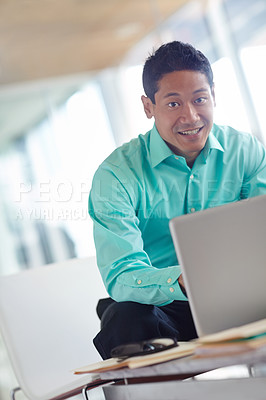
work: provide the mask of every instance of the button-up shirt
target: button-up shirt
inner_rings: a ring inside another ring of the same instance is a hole
[[[205,146],[196,159],[192,168],[188,166],[184,157],[174,154],[160,136],[155,126],[148,132],[116,149],[99,167],[95,174],[89,200],[89,211],[94,223],[94,237],[96,248],[98,266],[107,289],[111,297],[117,301],[133,301],[147,304],[164,305],[176,300],[187,300],[178,283],[178,278],[181,273],[169,229],[169,220],[175,217],[266,193],[266,151],[254,136],[236,131],[229,127],[213,125]],[[193,242],[190,249],[193,251]]]

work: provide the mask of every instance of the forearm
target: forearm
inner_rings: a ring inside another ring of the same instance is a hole
[[[178,281],[181,273],[181,268],[177,265],[159,269],[136,259],[131,261],[127,260],[118,262],[108,268],[104,268],[105,272],[103,276],[106,287],[111,297],[117,301],[133,301],[146,304],[161,305],[167,304],[175,300],[187,300],[187,299],[182,290]],[[117,276],[113,277],[112,271],[120,272]]]
[[[177,263],[173,245],[166,248],[158,238],[152,241],[149,254],[144,250],[143,233],[140,229],[138,216],[136,211],[137,206],[121,184],[117,181],[110,187],[110,175],[106,181],[105,192],[110,194],[103,198],[102,194],[94,188],[91,193],[89,203],[89,211],[94,223],[94,238],[96,247],[97,261],[106,289],[112,298],[117,301],[134,301],[147,304],[161,305],[169,303],[175,300],[187,300],[180,287],[178,280],[181,273],[180,266],[172,264]]]

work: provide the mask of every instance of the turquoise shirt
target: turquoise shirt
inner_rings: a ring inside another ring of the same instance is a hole
[[[181,273],[169,229],[169,220],[177,216],[190,213],[257,195],[266,194],[266,151],[254,136],[236,131],[231,128],[214,125],[205,146],[195,161],[191,170],[183,157],[175,155],[161,138],[155,126],[148,132],[116,149],[99,167],[95,174],[89,199],[89,212],[94,224],[94,238],[96,247],[97,261],[104,283],[111,297],[117,301],[133,301],[147,304],[164,305],[176,300],[188,300],[181,290],[177,280]],[[190,249],[193,251],[193,242]]]

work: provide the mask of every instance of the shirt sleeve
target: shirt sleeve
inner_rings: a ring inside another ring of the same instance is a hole
[[[246,198],[253,197],[266,194],[266,152],[265,148],[254,136],[250,135],[250,141],[244,150],[246,151],[245,158],[245,172],[241,195],[242,198]]]
[[[97,257],[97,261],[104,283],[109,294],[115,301],[133,301],[146,304],[161,305],[169,304],[174,300],[187,300],[178,283],[178,278],[182,272],[179,265],[157,268],[153,266],[148,255],[144,250],[143,242],[136,211],[133,193],[130,194],[128,189],[130,185],[125,185],[123,181],[116,176],[111,169],[100,167],[94,177],[89,199],[89,213],[94,223],[94,235]]]

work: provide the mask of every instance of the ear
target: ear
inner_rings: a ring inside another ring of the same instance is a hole
[[[148,119],[151,119],[154,115],[153,108],[154,110],[154,105],[150,99],[150,98],[147,97],[143,95],[142,94],[141,99],[143,104],[144,110],[145,113]]]
[[[213,98],[214,106],[216,106],[215,93],[215,87],[214,82],[211,88],[211,94]]]

